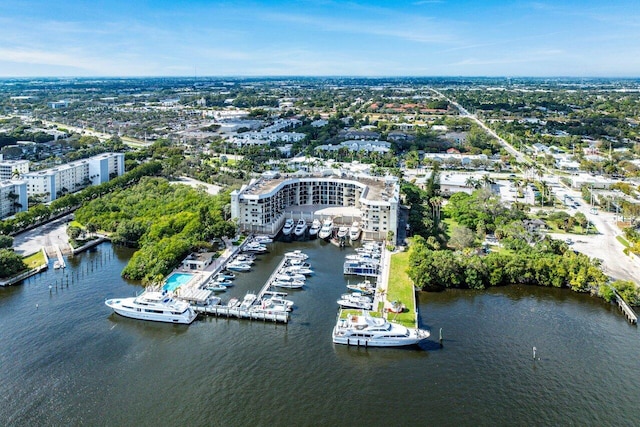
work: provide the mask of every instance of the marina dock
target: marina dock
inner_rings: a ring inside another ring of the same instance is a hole
[[[631,324],[637,324],[637,316],[633,310],[622,298],[615,289],[611,288],[614,292],[616,302],[618,306],[621,310],[627,319]]]
[[[55,244],[57,245],[54,246],[57,259],[54,263],[54,269],[65,268],[66,268],[66,264],[63,257],[62,252],[59,245]]]

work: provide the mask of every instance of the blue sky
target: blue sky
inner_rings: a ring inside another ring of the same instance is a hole
[[[484,0],[346,1],[317,0],[281,1],[251,1],[85,0],[6,0],[0,3],[0,76],[232,76],[302,75],[407,76],[579,76],[640,77],[640,1],[615,0],[505,1]]]

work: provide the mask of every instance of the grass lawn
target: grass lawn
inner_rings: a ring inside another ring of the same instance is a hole
[[[39,251],[31,255],[24,257],[23,260],[29,269],[35,268],[45,264],[45,260],[44,255],[42,251]]]
[[[620,236],[616,236],[616,239],[627,248],[631,246],[630,245],[629,243],[624,237]]]
[[[391,260],[388,288],[386,297],[389,302],[399,301],[406,306],[405,310],[401,314],[389,313],[387,317],[392,320],[405,326],[414,328],[417,327],[415,319],[416,319],[415,293],[413,283],[407,274],[409,259],[409,252],[401,252],[392,255]]]
[[[448,240],[451,236],[452,230],[459,225],[454,219],[450,218],[446,218],[442,220],[446,225],[446,234]]]

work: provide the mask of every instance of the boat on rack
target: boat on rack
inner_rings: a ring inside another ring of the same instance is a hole
[[[333,232],[333,223],[332,219],[328,218],[330,219],[325,219],[319,232],[318,233],[318,237],[322,239],[329,239],[331,236]]]
[[[314,238],[317,237],[319,231],[320,231],[322,225],[319,219],[314,219],[310,228],[309,229],[309,234],[310,238]]]
[[[380,317],[372,317],[369,312],[363,311],[362,314],[349,314],[344,318],[339,318],[333,330],[332,337],[334,343],[357,346],[388,347],[397,347],[414,345],[418,344],[430,336],[429,331],[415,328],[409,328],[389,321]]]
[[[294,228],[295,224],[292,218],[287,218],[282,229],[282,234],[285,236],[289,236],[292,232]]]
[[[358,222],[356,221],[355,220],[349,230],[349,237],[351,241],[356,241],[360,238],[361,232],[361,230]]]
[[[135,297],[109,299],[105,301],[106,305],[114,310],[117,314],[127,317],[136,319],[181,324],[191,324],[196,317],[196,313],[188,302],[178,300],[169,295],[166,291],[161,292],[155,291],[146,291]]]
[[[340,226],[338,229],[337,236],[339,239],[345,239],[347,236],[349,232],[349,227],[344,226]]]
[[[307,225],[305,220],[302,218],[300,218],[297,223],[295,228],[293,232],[295,236],[300,237],[304,236],[305,233],[307,229]]]

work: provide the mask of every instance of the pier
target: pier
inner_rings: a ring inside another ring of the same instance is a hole
[[[65,268],[66,268],[66,264],[63,257],[62,252],[59,245],[55,244],[57,245],[54,246],[57,259],[54,263],[54,269]]]
[[[627,319],[631,324],[637,324],[637,315],[633,310],[622,298],[615,289],[612,288],[615,298],[617,304]]]

